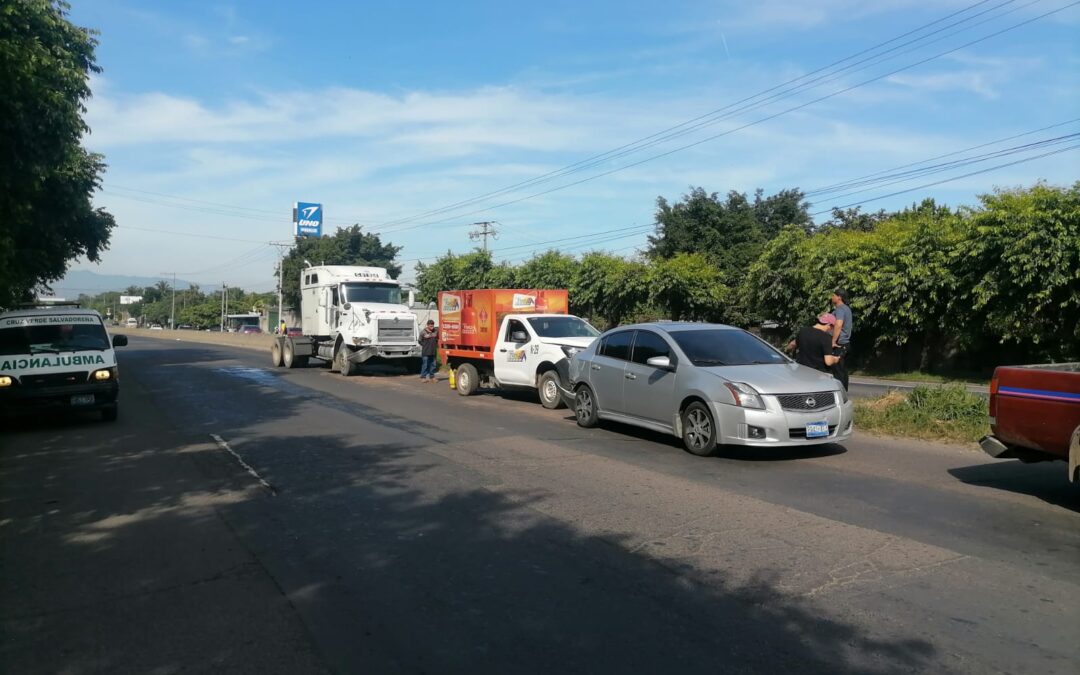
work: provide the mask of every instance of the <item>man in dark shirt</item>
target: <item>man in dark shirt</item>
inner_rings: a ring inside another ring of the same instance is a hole
[[[819,316],[815,325],[802,328],[796,338],[788,346],[788,350],[797,349],[796,362],[823,372],[831,374],[831,368],[839,359],[833,355],[832,344],[832,333],[835,322],[835,316],[827,313]]]
[[[435,382],[435,375],[437,366],[438,330],[433,320],[429,320],[419,336],[419,342],[421,346],[421,369],[420,376],[421,382]]]

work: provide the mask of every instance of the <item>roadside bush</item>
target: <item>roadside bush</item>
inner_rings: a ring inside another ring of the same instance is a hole
[[[987,416],[987,399],[977,394],[971,393],[963,385],[955,384],[938,387],[918,386],[906,395],[894,391],[879,398],[855,402],[856,425],[860,430],[899,436],[967,443],[975,442],[989,431]]]

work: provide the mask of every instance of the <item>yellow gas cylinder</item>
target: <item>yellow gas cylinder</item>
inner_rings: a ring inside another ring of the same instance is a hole
[[[454,369],[450,368],[452,369],[448,369],[449,377],[448,376],[449,385],[451,389],[456,389]]]

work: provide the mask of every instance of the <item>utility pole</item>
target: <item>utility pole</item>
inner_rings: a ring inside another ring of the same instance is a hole
[[[220,319],[221,323],[220,330],[224,333],[227,308],[227,286],[224,281],[222,285],[223,291],[222,290],[221,314]]]
[[[283,319],[283,258],[286,250],[295,244],[291,242],[270,242],[270,245],[277,247],[278,251],[278,282],[277,286],[278,296],[278,305],[277,324],[279,327]]]
[[[480,221],[472,224],[480,228],[480,229],[469,232],[469,236],[470,240],[475,241],[481,239],[484,252],[488,250],[487,242],[489,236],[493,239],[498,239],[498,234],[494,226],[497,224],[497,221]]]
[[[164,276],[172,275],[173,280],[172,287],[172,293],[170,317],[170,330],[175,330],[175,310],[176,288],[176,272],[161,272],[160,274]]]

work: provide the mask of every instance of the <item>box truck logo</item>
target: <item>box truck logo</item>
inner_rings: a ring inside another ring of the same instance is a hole
[[[535,309],[536,305],[536,296],[530,295],[515,293],[512,300],[512,306],[514,310]]]
[[[440,311],[445,314],[450,314],[459,313],[461,310],[461,300],[459,296],[451,294],[443,294],[442,299],[442,303]]]

